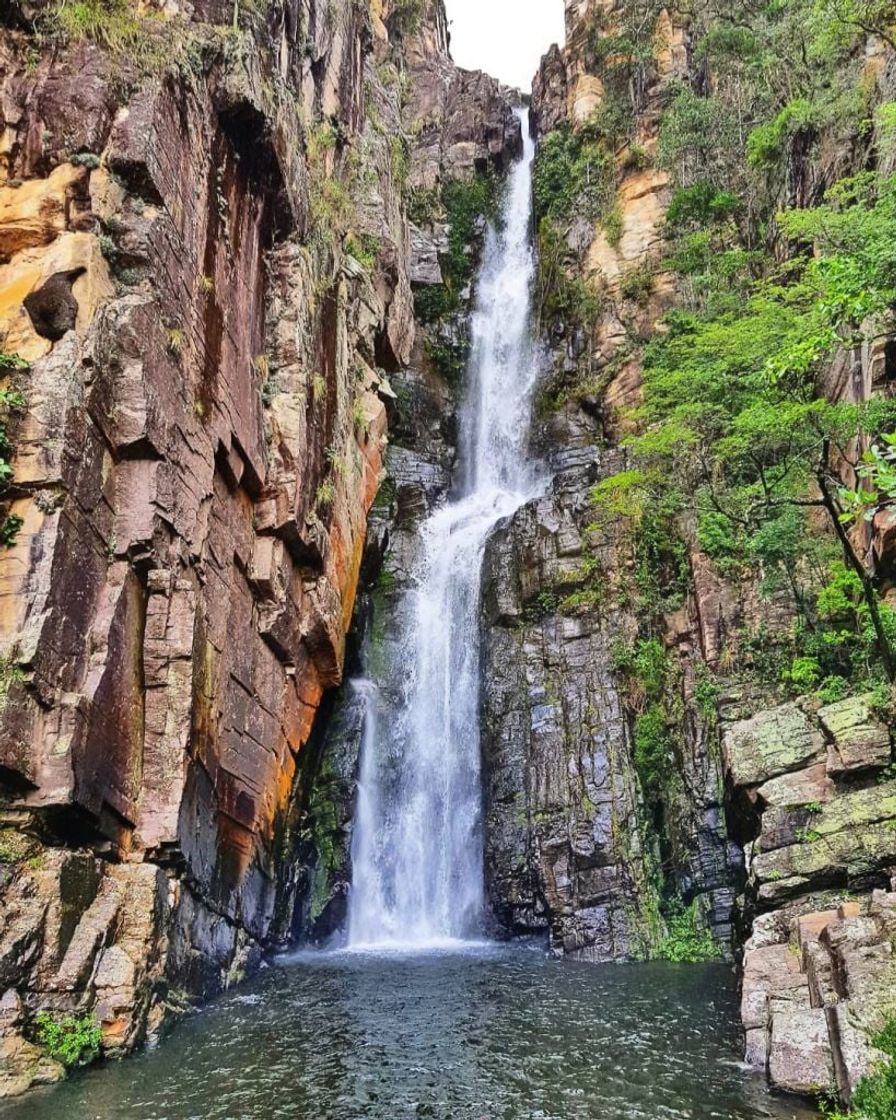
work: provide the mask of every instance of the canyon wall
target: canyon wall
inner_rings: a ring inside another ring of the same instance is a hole
[[[34,1042],[34,1017],[42,1011],[95,1013],[106,1053],[131,1049],[196,997],[215,993],[257,965],[264,951],[286,945],[300,923],[308,876],[296,854],[301,847],[322,706],[343,675],[371,508],[381,483],[394,378],[425,384],[429,362],[414,320],[411,282],[438,267],[431,241],[406,220],[413,191],[503,167],[519,146],[519,125],[496,82],[453,66],[441,1],[178,3],[66,5],[22,0],[5,14],[0,41],[0,323],[8,476],[0,494],[0,1038],[0,1093],[15,1093],[63,1072]]]
[[[787,94],[769,93],[769,107],[749,91],[750,35],[778,41],[757,10],[738,33],[721,3],[687,16],[657,4],[567,0],[567,46],[549,51],[534,82],[532,114],[541,145],[535,185],[541,273],[538,309],[548,354],[536,425],[537,441],[557,473],[551,491],[494,533],[486,558],[483,612],[485,654],[483,713],[489,890],[495,912],[510,931],[547,928],[556,951],[593,960],[711,954],[706,935],[743,963],[747,1060],[778,1089],[809,1095],[829,1091],[846,1099],[874,1061],[868,1039],[892,1011],[896,851],[891,693],[882,676],[825,684],[800,678],[798,642],[808,602],[826,594],[802,575],[818,548],[836,570],[839,540],[822,511],[809,517],[790,578],[771,579],[767,556],[741,564],[712,549],[670,472],[650,489],[634,490],[648,456],[633,459],[629,440],[644,430],[644,372],[654,340],[712,314],[712,301],[726,284],[705,261],[745,243],[755,207],[769,216],[760,240],[746,245],[754,272],[795,252],[774,222],[777,209],[816,206],[838,179],[876,167],[886,174],[892,156],[880,123],[896,89],[896,60],[886,28],[844,31],[843,46],[811,62],[833,89],[863,89],[862,120],[831,112],[785,127]],[[887,322],[872,339],[837,349],[819,366],[815,394],[829,402],[885,403],[891,394]],[[892,556],[886,508],[850,530],[851,543],[885,605],[891,597]],[[731,200],[732,221],[721,235],[717,216],[682,227],[679,215],[702,192]],[[776,148],[745,160],[746,139],[766,112],[776,113]],[[857,477],[846,456],[830,473],[851,486]],[[745,288],[732,301],[733,323],[747,308]],[[736,59],[715,70],[713,50]]]

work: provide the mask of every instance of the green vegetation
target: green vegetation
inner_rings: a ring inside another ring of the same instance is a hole
[[[358,231],[358,200],[366,182],[360,151],[350,141],[339,118],[333,114],[308,131],[306,138],[312,242],[321,252],[334,254],[338,248],[356,261],[368,272],[375,270],[380,248],[379,240],[374,234]],[[394,137],[392,148],[393,176],[403,176],[407,171],[395,153],[405,153],[404,137]],[[403,189],[403,181],[398,181],[399,190]]]
[[[613,203],[615,173],[612,156],[594,130],[584,126],[577,130],[564,125],[545,137],[539,149],[533,173],[533,187],[536,213],[539,219],[548,218],[567,224],[577,213],[598,219]]]
[[[700,925],[700,914],[696,901],[686,908],[679,900],[675,900],[667,906],[666,920],[668,932],[655,952],[655,956],[659,959],[682,963],[699,963],[720,959],[720,950],[710,931]]]
[[[90,39],[113,51],[121,51],[134,46],[141,34],[141,24],[134,14],[134,6],[127,0],[56,0],[51,7],[50,19],[53,26],[67,38],[76,42],[83,39]]]
[[[448,249],[440,261],[444,284],[418,287],[415,292],[415,309],[419,320],[425,324],[437,324],[459,309],[461,294],[472,280],[478,256],[478,245],[481,239],[479,225],[483,219],[493,221],[497,217],[499,184],[496,176],[491,171],[474,176],[471,180],[447,180],[440,188],[429,191],[418,191],[410,196],[411,219],[423,223],[443,219],[448,227]]]
[[[601,300],[596,290],[575,268],[560,227],[546,216],[540,222],[538,232],[539,265],[536,298],[539,320],[543,325],[561,321],[568,326],[589,325],[596,319],[601,307]]]
[[[396,0],[390,20],[390,32],[400,38],[413,34],[419,29],[423,10],[424,0]]]
[[[5,422],[10,414],[22,410],[25,405],[25,399],[22,393],[12,388],[0,388],[0,503],[12,480],[12,470],[11,461],[12,449]],[[17,515],[8,513],[0,521],[0,546],[8,548],[14,544],[24,521]],[[15,354],[0,351],[0,379],[4,379],[28,369],[28,363]]]
[[[347,236],[345,242],[345,251],[359,262],[368,272],[372,272],[375,268],[379,252],[379,240],[371,234],[363,234],[357,235],[351,232]]]
[[[889,1014],[881,1029],[872,1035],[871,1045],[885,1056],[868,1075],[862,1078],[854,1090],[851,1107],[847,1114],[824,1109],[824,1114],[830,1120],[891,1120],[896,1114],[896,1014]]]
[[[499,182],[495,174],[490,170],[467,180],[448,180],[438,188],[413,190],[409,198],[409,216],[420,225],[442,220],[447,224],[448,251],[439,258],[444,283],[437,285],[419,285],[414,290],[415,312],[417,320],[429,328],[425,344],[426,352],[435,369],[451,383],[459,381],[467,362],[469,343],[465,335],[454,330],[451,319],[461,307],[462,297],[472,282],[482,240],[483,221],[495,221],[498,212]]]
[[[25,859],[33,851],[34,843],[27,835],[16,829],[10,828],[0,829],[0,864],[13,864]],[[0,699],[3,695],[2,682],[0,684]],[[2,665],[0,665],[0,673],[2,673]]]
[[[37,1040],[50,1057],[69,1068],[90,1063],[99,1056],[102,1033],[100,1025],[93,1013],[58,1015],[42,1011],[35,1018]]]
[[[628,516],[640,524],[660,506],[683,522],[693,522],[700,547],[731,577],[759,570],[767,591],[788,586],[799,615],[789,664],[778,675],[797,690],[842,679],[868,682],[877,672],[893,678],[896,616],[879,598],[874,582],[846,530],[852,520],[871,517],[895,495],[896,407],[891,400],[832,404],[817,394],[823,369],[840,347],[875,337],[896,297],[896,180],[863,174],[831,187],[820,206],[779,214],[778,226],[793,243],[811,248],[748,283],[744,299],[732,288],[698,311],[677,311],[667,316],[667,329],[644,350],[644,403],[634,416],[641,433],[630,440],[631,467],[599,484],[591,494],[599,510]],[[680,227],[691,221],[729,221],[733,205],[728,197],[701,187],[678,192],[672,217]],[[854,469],[862,485],[851,490],[842,483],[844,463]],[[831,529],[829,538],[818,533],[819,519]]]
[[[666,650],[658,638],[639,638],[631,645],[621,642],[614,646],[612,664],[622,683],[627,709],[634,715],[633,734],[633,758],[644,795],[655,817],[675,771],[674,736],[677,719],[671,698],[672,666]]]
[[[331,899],[335,876],[339,871],[344,858],[343,846],[344,838],[341,828],[338,803],[339,791],[339,779],[331,761],[325,758],[311,788],[311,795],[303,830],[304,838],[310,845],[315,857],[309,872],[309,915],[312,922],[317,921],[324,912]]]

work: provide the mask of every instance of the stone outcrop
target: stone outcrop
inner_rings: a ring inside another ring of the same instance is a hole
[[[772,912],[757,920],[745,948],[742,1012],[747,1041],[747,1061],[756,1068],[767,1071],[770,1084],[778,1090],[809,1096],[822,1092],[836,1094],[848,1102],[856,1085],[879,1058],[868,1041],[895,1009],[896,961],[893,956],[893,935],[896,929],[896,893],[878,888],[860,900],[831,901],[827,908],[800,913],[791,909]]]
[[[6,383],[25,399],[8,420],[14,480],[0,497],[12,544],[0,554],[0,1001],[5,1093],[60,1074],[31,1042],[38,1010],[91,1012],[101,1020],[105,1052],[130,1050],[189,998],[211,994],[245,973],[307,918],[307,873],[295,862],[319,754],[314,736],[345,673],[346,644],[365,553],[367,517],[382,480],[392,376],[424,353],[415,337],[412,250],[406,215],[407,161],[420,181],[506,164],[519,144],[519,125],[495,81],[457,70],[448,56],[443,5],[432,0],[415,29],[404,24],[399,5],[276,1],[260,12],[211,3],[171,4],[155,19],[127,12],[127,53],[113,41],[66,40],[52,5],[18,5],[0,44],[0,328],[3,352],[20,357]],[[35,27],[55,48],[38,53]]]
[[[505,930],[529,933],[548,928],[554,948],[571,957],[596,961],[628,959],[647,955],[659,934],[653,887],[657,856],[645,827],[639,784],[631,760],[631,746],[619,682],[607,670],[623,621],[617,608],[577,592],[583,582],[583,566],[605,572],[614,544],[612,537],[591,532],[581,523],[588,510],[574,496],[587,488],[588,466],[563,473],[550,495],[524,507],[492,535],[487,548],[483,574],[482,730],[486,785],[486,878],[494,917]]]
[[[729,724],[722,735],[725,763],[736,812],[751,834],[747,842],[747,916],[752,919],[752,933],[745,945],[742,1016],[747,1036],[747,1061],[767,1073],[772,1087],[795,1093],[836,1092],[846,1100],[874,1060],[867,1040],[894,1008],[892,942],[895,895],[887,892],[896,862],[896,786],[889,774],[892,759],[889,729],[874,709],[874,696],[858,696],[821,707],[816,702],[790,703]]]

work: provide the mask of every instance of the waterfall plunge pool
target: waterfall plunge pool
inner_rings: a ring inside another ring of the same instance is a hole
[[[769,1097],[762,1080],[743,1071],[736,991],[731,971],[723,966],[655,964],[598,966],[553,960],[534,947],[478,945],[462,951],[377,955],[354,951],[290,956],[185,1021],[159,1046],[124,1061],[106,1063],[0,1109],[2,1120],[438,1120],[806,1120],[817,1114],[793,1102]]]

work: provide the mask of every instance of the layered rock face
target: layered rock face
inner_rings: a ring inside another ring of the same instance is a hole
[[[655,954],[667,934],[661,911],[663,867],[687,904],[696,903],[700,922],[712,929],[721,947],[729,945],[739,853],[729,842],[723,806],[721,758],[712,720],[693,703],[700,624],[697,603],[689,599],[670,619],[665,641],[674,667],[675,686],[689,705],[676,748],[677,779],[674,798],[659,811],[645,797],[635,763],[631,688],[619,651],[638,634],[629,591],[635,575],[629,544],[611,518],[598,521],[589,497],[593,485],[626,465],[619,451],[599,451],[618,435],[617,407],[637,396],[637,369],[624,358],[631,332],[645,335],[670,303],[671,286],[658,281],[643,307],[623,294],[624,278],[651,257],[660,241],[669,175],[655,168],[631,167],[622,156],[615,195],[621,228],[611,247],[601,227],[582,214],[572,218],[563,250],[585,276],[600,276],[603,311],[588,328],[572,317],[542,315],[548,354],[535,430],[536,447],[554,478],[549,497],[526,508],[494,536],[485,559],[483,749],[488,768],[486,853],[491,900],[506,929],[548,928],[556,951],[597,961],[639,958]],[[533,85],[532,119],[542,141],[555,129],[579,126],[603,104],[604,85],[588,58],[596,15],[612,17],[612,5],[567,4],[567,48],[550,50]],[[645,157],[655,150],[658,115],[669,86],[687,71],[682,32],[665,14],[652,34],[662,47],[638,91],[635,132]],[[563,388],[570,379],[594,384],[576,397]],[[551,265],[542,245],[542,271]]]
[[[601,581],[614,558],[614,539],[587,526],[587,505],[581,500],[596,466],[571,467],[557,477],[550,495],[524,507],[492,536],[487,549],[483,583],[483,753],[486,776],[486,879],[495,917],[506,930],[526,932],[548,929],[555,949],[575,958],[600,961],[646,956],[660,932],[653,885],[659,855],[649,830],[638,780],[631,762],[631,743],[619,683],[608,670],[612,648],[626,622],[611,601],[600,603],[581,584]]]
[[[866,164],[847,126],[813,121],[766,158],[760,187],[737,144],[719,133],[717,147],[739,163],[723,166],[710,137],[703,148],[696,128],[689,149],[674,131],[736,95],[713,68],[711,38],[726,39],[724,11],[715,24],[707,11],[688,16],[649,3],[567,0],[567,45],[546,55],[533,88],[532,116],[539,135],[544,171],[540,229],[542,291],[538,294],[548,359],[536,428],[543,455],[557,474],[549,495],[501,527],[488,547],[484,623],[483,747],[488,764],[486,862],[498,918],[511,930],[548,927],[556,951],[601,960],[665,952],[681,903],[716,938],[720,953],[745,947],[743,1015],[748,1059],[778,1089],[809,1095],[828,1089],[846,1099],[873,1061],[868,1039],[892,1009],[892,873],[895,866],[891,710],[883,687],[848,697],[801,695],[759,667],[764,654],[796,631],[801,603],[794,585],[772,585],[758,560],[751,569],[726,567],[708,554],[693,523],[675,524],[680,505],[648,517],[618,496],[633,464],[619,447],[640,421],[646,343],[670,330],[665,314],[704,315],[715,293],[695,292],[681,244],[692,248],[713,222],[692,219],[690,244],[667,216],[669,207],[721,183],[773,209],[817,205],[825,188]],[[832,403],[886,399],[886,336],[836,353],[820,370],[815,392]],[[895,64],[885,36],[864,33],[838,58],[840,88],[860,84],[873,103],[890,103]],[[891,586],[890,515],[886,509],[851,532],[883,598]],[[808,542],[830,533],[832,555],[838,542],[820,519],[809,526]],[[773,32],[750,16],[743,43]],[[577,203],[564,209],[563,186],[577,177]],[[779,238],[768,251],[781,259],[794,250]]]
[[[380,485],[386,445],[388,380],[417,354],[411,282],[420,267],[405,216],[412,134],[420,137],[414,172],[427,181],[503,164],[520,140],[513,113],[494,81],[455,70],[448,54],[443,5],[302,3],[99,7],[96,34],[67,22],[63,4],[20,4],[8,15],[2,41],[2,175],[0,179],[0,318],[7,389],[17,392],[7,424],[13,478],[1,499],[6,547],[0,555],[0,908],[2,1092],[15,1092],[61,1073],[29,1040],[38,1010],[96,1012],[106,1051],[130,1049],[188,997],[217,991],[291,936],[296,896],[304,880],[295,859],[296,827],[308,805],[306,752],[324,695],[339,684],[365,547],[367,515]]]

